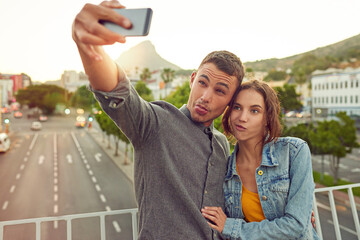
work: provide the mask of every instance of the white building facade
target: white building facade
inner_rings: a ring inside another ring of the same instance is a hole
[[[345,111],[349,116],[356,117],[360,117],[360,68],[355,68],[338,69],[330,68],[324,71],[318,70],[313,72],[311,80],[312,88],[312,99],[313,111],[312,113],[315,118],[326,118],[335,116],[336,112]]]

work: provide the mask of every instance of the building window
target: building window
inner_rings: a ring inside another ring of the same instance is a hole
[[[340,103],[341,105],[342,101],[342,96],[340,96],[339,104]]]
[[[326,83],[326,84],[326,88],[328,91],[329,87],[328,83]]]
[[[347,96],[344,96],[344,102],[346,105],[347,101]]]
[[[338,83],[335,83],[336,89],[338,89]]]
[[[344,82],[345,88],[347,88],[347,82],[348,81]]]
[[[342,87],[342,82],[340,82],[340,89],[342,89],[343,85]]]
[[[350,96],[350,103],[353,103],[353,96]]]
[[[353,81],[351,81],[350,89],[351,88],[353,88]]]
[[[338,102],[338,97],[336,95],[335,100],[336,105]]]
[[[356,84],[356,88],[360,87],[359,86],[359,81],[357,79]]]
[[[358,103],[358,96],[356,94],[355,99],[355,103]]]
[[[326,104],[328,104],[328,100],[329,100],[327,96],[326,98]]]
[[[334,85],[332,81],[331,85],[331,89],[334,89]]]
[[[333,96],[331,96],[331,103],[333,103]]]

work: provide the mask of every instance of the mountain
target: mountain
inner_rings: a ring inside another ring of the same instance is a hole
[[[150,72],[151,71],[157,70],[165,68],[170,68],[176,71],[181,69],[180,67],[164,59],[157,53],[153,44],[149,41],[144,41],[133,47],[127,51],[122,53],[115,61],[126,70],[129,71],[135,70],[137,67],[141,71],[145,68],[149,68]]]
[[[298,59],[302,57],[307,54],[312,54],[318,57],[322,57],[329,56],[337,58],[341,58],[349,55],[350,51],[360,53],[360,34],[333,44],[315,49],[314,50],[280,59],[274,58],[262,60],[251,62],[245,62],[244,64],[247,68],[251,68],[255,71],[268,71],[272,69],[280,68],[286,70],[287,68],[291,68],[292,64]]]

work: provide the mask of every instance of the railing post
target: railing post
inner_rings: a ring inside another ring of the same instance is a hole
[[[137,212],[132,211],[134,212],[131,213],[132,217],[132,224],[133,236],[133,240],[137,240],[138,238],[137,221]]]
[[[337,215],[335,202],[334,199],[333,190],[329,190],[329,198],[331,210],[333,220],[334,224],[334,226],[336,237],[337,240],[341,240],[341,237],[340,228]]]
[[[104,215],[100,215],[100,228],[101,240],[106,240],[106,236],[105,225],[105,217]]]
[[[0,225],[0,240],[3,240],[3,234],[4,230],[3,232],[4,226],[2,225]]]
[[[71,219],[67,219],[66,222],[66,227],[67,225],[66,229],[67,233],[66,232],[67,236],[67,240],[72,240],[72,230]]]
[[[354,221],[355,227],[357,234],[358,239],[360,239],[360,227],[359,220],[358,216],[355,202],[352,190],[353,189],[349,187],[348,190],[348,194],[350,202],[352,213]]]
[[[313,208],[315,220],[315,223],[316,231],[320,239],[323,239],[321,227],[319,214],[318,211],[317,203],[315,193],[312,195],[314,195],[313,200]]]
[[[39,221],[37,221],[35,222],[36,226],[36,240],[41,240],[41,224],[40,226],[41,222]]]

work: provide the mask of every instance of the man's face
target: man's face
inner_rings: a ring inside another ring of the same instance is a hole
[[[214,63],[208,63],[201,66],[198,70],[191,75],[191,80],[190,84],[191,90],[187,105],[190,112],[191,116],[194,121],[202,123],[207,126],[211,125],[212,121],[222,114],[232,97],[238,85],[238,81],[235,76],[231,76],[219,70]]]

